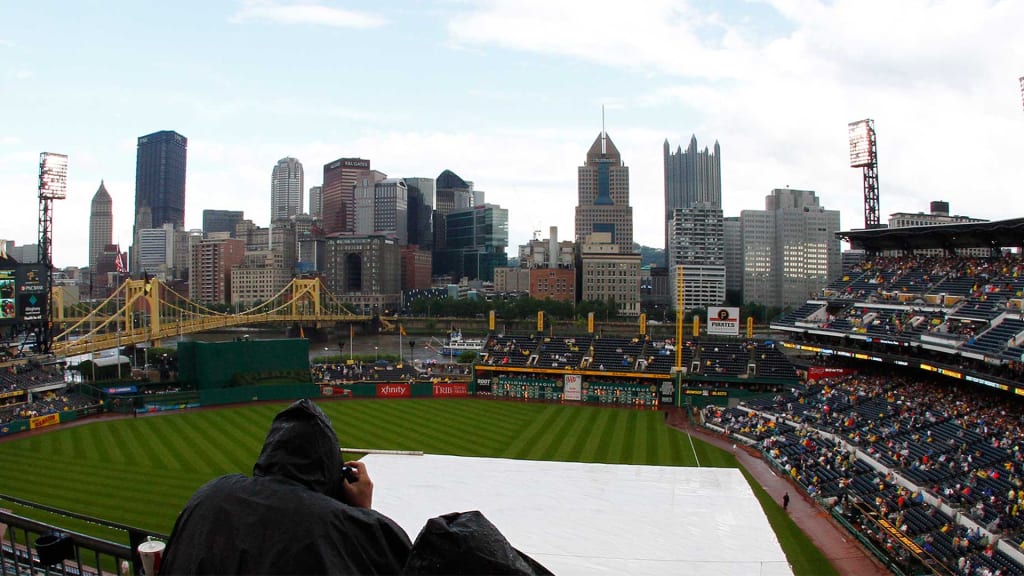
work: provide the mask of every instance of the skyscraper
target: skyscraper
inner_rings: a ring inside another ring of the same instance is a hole
[[[355,186],[365,175],[370,169],[370,160],[358,158],[341,158],[325,165],[322,189],[323,231],[328,234],[339,232],[354,233],[356,226],[355,195]]]
[[[185,137],[173,131],[161,131],[138,138],[137,153],[135,210],[137,215],[142,207],[149,207],[152,221],[141,223],[143,228],[157,228],[166,223],[171,223],[180,228],[184,226],[187,141]]]
[[[781,307],[800,304],[826,286],[827,282],[841,273],[840,244],[835,234],[839,231],[840,215],[838,211],[824,209],[813,191],[786,189],[775,189],[765,200],[765,210],[743,210],[740,217],[744,262],[743,301]]]
[[[465,276],[471,279],[486,281],[494,281],[494,269],[507,264],[506,249],[508,245],[508,210],[492,204],[482,204],[471,207],[452,210],[446,215],[447,245],[445,252],[450,263],[454,265],[452,270],[446,272],[456,278]]]
[[[323,211],[323,201],[322,186],[314,186],[309,188],[309,200],[308,204],[309,208],[309,215],[315,219],[319,220],[322,219]]]
[[[293,157],[287,157],[278,161],[272,171],[271,186],[271,222],[287,219],[303,212],[304,177],[302,163]]]
[[[138,250],[139,232],[144,229],[160,228],[168,222],[178,228],[184,228],[187,145],[187,138],[173,131],[161,131],[137,138],[137,153],[135,207],[133,231],[133,244],[130,253],[130,269],[134,271],[139,266]]]
[[[433,242],[434,258],[432,263],[434,275],[458,275],[462,261],[454,255],[448,253],[447,215],[455,210],[468,208],[472,206],[472,183],[466,181],[450,170],[446,169],[438,177],[435,182],[436,187],[433,217]]]
[[[726,272],[723,217],[722,210],[704,202],[697,202],[689,207],[675,209],[670,223],[668,251],[669,255],[670,301],[675,305],[679,300],[679,278],[683,284],[682,302],[685,310],[721,305],[726,299]]]
[[[696,138],[694,134],[686,151],[677,146],[676,152],[671,152],[668,140],[664,142],[665,236],[666,259],[669,251],[669,223],[676,209],[687,209],[699,204],[707,205],[712,208],[721,209],[721,179],[720,146],[716,140],[713,150],[710,154],[706,146],[703,151],[698,151]]]
[[[408,243],[429,251],[433,248],[434,243],[433,230],[433,211],[435,192],[435,182],[433,178],[415,177],[404,178],[407,185],[408,193]]]
[[[113,224],[112,207],[112,200],[102,180],[99,188],[92,198],[91,205],[89,229],[88,259],[90,270],[94,275],[97,270],[97,263],[105,247],[112,243]]]
[[[578,203],[575,213],[575,242],[582,244],[593,233],[608,232],[611,238],[611,243],[619,247],[618,254],[630,254],[634,253],[633,238],[633,216],[629,201],[629,169],[622,162],[620,153],[606,132],[602,130],[587,153],[585,164],[578,168]]]

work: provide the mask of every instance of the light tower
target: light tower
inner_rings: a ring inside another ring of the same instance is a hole
[[[52,231],[53,201],[66,199],[68,156],[61,154],[44,152],[40,154],[38,195],[39,201],[39,220],[38,261],[46,267],[46,309],[45,318],[37,338],[41,353],[49,353],[52,342],[51,324],[52,310],[53,263],[52,258]]]
[[[879,211],[879,195],[876,138],[873,119],[859,120],[848,125],[850,152],[850,166],[856,168],[863,168],[864,205],[865,229],[880,228]]]

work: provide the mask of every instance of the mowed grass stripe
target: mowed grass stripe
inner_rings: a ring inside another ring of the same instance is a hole
[[[670,429],[668,435],[666,435],[668,446],[670,461],[676,463],[681,466],[687,466],[691,467],[698,466],[689,447],[689,437],[686,433],[676,430]]]
[[[191,494],[196,486],[186,482],[175,482],[173,489],[154,483],[132,480],[131,471],[127,469],[122,472],[112,470],[106,475],[79,476],[72,481],[60,474],[60,468],[41,469],[37,466],[24,465],[18,467],[20,473],[4,474],[4,491],[29,500],[120,522],[132,522],[145,519],[164,510],[179,511],[184,498]],[[140,507],[125,504],[134,501],[146,503]]]
[[[6,454],[2,460],[4,467],[3,478],[5,487],[8,482],[23,481],[32,485],[43,486],[52,484],[74,496],[79,489],[109,485],[115,488],[111,493],[117,493],[128,486],[140,486],[147,490],[167,488],[174,489],[187,488],[193,483],[189,480],[198,476],[169,475],[159,470],[133,465],[116,466],[87,463],[74,466],[75,476],[63,476],[59,472],[67,465],[67,461],[56,461],[52,459],[41,462],[36,454]],[[75,490],[68,490],[72,485]]]
[[[213,425],[200,427],[195,425],[195,419],[166,418],[169,428],[170,435],[182,442],[174,442],[179,451],[173,456],[187,462],[187,469],[198,474],[212,475],[229,471],[222,463],[219,457],[224,445],[220,436],[220,426]],[[153,443],[164,443],[164,438],[152,437]]]
[[[251,469],[253,463],[259,455],[263,439],[258,436],[255,426],[250,429],[245,429],[241,426],[238,418],[232,415],[232,411],[225,411],[220,415],[220,421],[218,429],[225,443],[231,447],[231,451],[221,451],[219,455],[221,459],[221,463],[226,469],[242,471]]]
[[[527,455],[538,440],[544,436],[558,417],[558,410],[553,409],[551,405],[542,405],[528,426],[513,440],[502,454],[502,457],[511,458],[526,459]]]
[[[413,426],[419,434],[424,447],[414,449],[421,449],[427,452],[469,456],[489,452],[486,446],[481,446],[481,438],[471,430],[463,427],[465,424],[452,418],[434,416],[419,416],[419,426]],[[423,407],[410,404],[406,410],[421,412]]]
[[[551,456],[557,449],[561,440],[572,425],[574,420],[570,412],[558,410],[552,410],[553,419],[550,425],[543,430],[543,434],[537,436],[534,441],[528,447],[526,458],[532,460],[549,460]]]
[[[630,419],[630,414],[625,410],[614,409],[616,413],[613,420],[615,432],[612,436],[606,457],[606,462],[610,463],[621,464],[626,462],[626,446],[631,445],[633,433],[629,425]]]
[[[600,409],[595,409],[589,411],[593,414],[592,425],[585,435],[585,441],[578,455],[579,462],[601,462],[600,455],[601,448],[609,444],[612,431],[612,427],[609,423],[613,415],[613,411]]]
[[[547,447],[537,459],[544,460],[566,461],[578,458],[580,447],[585,441],[585,430],[589,428],[596,417],[593,411],[585,410],[575,413],[563,411],[563,417],[562,422],[558,428],[552,431],[551,437]]]

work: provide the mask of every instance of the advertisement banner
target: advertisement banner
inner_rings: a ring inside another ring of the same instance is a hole
[[[831,378],[840,377],[857,374],[857,370],[852,368],[827,367],[819,366],[812,366],[808,368],[808,378],[810,379],[817,380],[823,378]]]
[[[710,335],[716,335],[739,336],[740,315],[738,307],[708,307],[707,333]]]
[[[491,382],[491,378],[477,378],[477,384],[476,388],[479,393],[489,393],[492,391]]]
[[[566,374],[564,377],[564,400],[579,401],[582,399],[582,376],[577,374]]]
[[[321,396],[352,396],[352,391],[346,388],[338,386],[326,385],[321,385]]]
[[[386,398],[411,397],[411,385],[406,383],[390,383],[386,384],[377,384],[377,397]]]
[[[458,382],[460,383],[433,383],[433,397],[463,397],[468,395],[468,388],[466,383]]]
[[[30,428],[33,429],[59,424],[60,420],[60,415],[57,413],[35,417],[30,419]]]

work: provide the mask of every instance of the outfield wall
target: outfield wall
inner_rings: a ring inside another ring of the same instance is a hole
[[[43,415],[27,419],[19,419],[3,423],[0,427],[0,436],[48,427],[76,420],[80,417],[89,415],[98,412],[94,409],[87,409],[82,411],[74,410],[70,410],[62,412]]]
[[[308,380],[309,366],[309,356],[308,341],[297,339],[280,339],[276,340],[244,340],[228,342],[205,342],[187,341],[178,343],[179,380],[191,387],[202,390],[228,387],[241,375],[279,374],[305,372]]]

